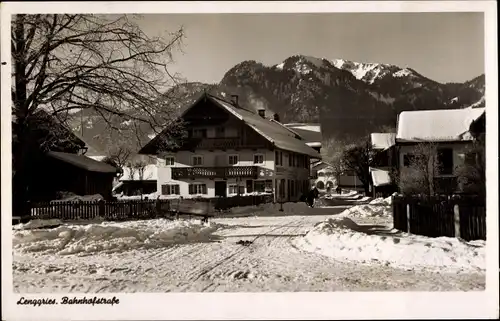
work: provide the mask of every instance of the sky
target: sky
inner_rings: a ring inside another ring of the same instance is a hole
[[[254,60],[269,66],[277,64],[291,56],[297,54],[329,59],[344,59],[359,62],[383,63],[412,68],[423,75],[438,82],[464,82],[484,73],[484,13],[440,12],[438,13],[333,13],[209,14],[166,14],[144,15],[136,22],[149,36],[168,36],[167,31],[173,32],[183,26],[186,36],[181,51],[174,54],[175,64],[171,68],[189,81],[196,81],[208,83],[218,83],[230,68],[245,60]]]

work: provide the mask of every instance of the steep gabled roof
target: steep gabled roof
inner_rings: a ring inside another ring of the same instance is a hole
[[[469,108],[462,109],[432,110],[408,111],[402,112],[399,116],[396,140],[399,142],[434,142],[457,141],[463,141],[472,140],[472,136],[468,134],[470,129],[470,125],[483,114],[485,113],[485,108]]]
[[[185,109],[181,117],[190,109],[198,103],[203,98],[209,99],[213,103],[242,121],[278,148],[290,151],[308,155],[312,157],[320,159],[321,155],[314,149],[306,145],[306,141],[302,140],[302,138],[284,125],[274,120],[264,118],[257,114],[249,110],[239,107],[237,107],[222,99],[205,93],[193,103],[190,107]],[[151,143],[156,140],[156,136],[153,140],[141,149],[140,154]]]
[[[117,173],[117,168],[105,163],[97,161],[86,156],[82,155],[60,152],[55,152],[51,151],[47,153],[48,156],[59,160],[72,165],[92,172],[113,173]]]

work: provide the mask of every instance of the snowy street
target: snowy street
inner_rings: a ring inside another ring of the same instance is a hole
[[[287,204],[284,212],[273,211],[261,216],[226,218],[213,219],[205,232],[199,230],[200,237],[187,243],[153,246],[153,240],[157,240],[159,234],[143,234],[134,238],[142,240],[141,246],[137,245],[125,249],[122,245],[110,245],[105,249],[90,245],[85,248],[79,248],[78,231],[73,234],[76,243],[62,252],[56,253],[68,243],[56,243],[57,239],[68,235],[68,230],[58,230],[50,243],[62,247],[52,248],[44,241],[39,241],[36,249],[26,241],[18,241],[14,248],[14,289],[18,292],[207,292],[313,291],[347,291],[408,290],[422,291],[463,290],[482,290],[485,286],[484,270],[436,270],[395,266],[374,261],[365,263],[315,253],[313,248],[306,250],[297,245],[314,226],[344,211],[347,207],[337,207],[309,209],[301,204]],[[381,226],[389,221],[385,216],[357,219],[358,224],[370,223],[374,226]],[[140,224],[151,224],[156,231],[164,223],[152,220]],[[88,238],[102,244],[103,230],[99,230],[100,236],[92,235]],[[118,232],[109,232],[125,237],[123,228]],[[29,237],[15,234],[18,240]]]

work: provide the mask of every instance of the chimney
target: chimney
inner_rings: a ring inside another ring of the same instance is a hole
[[[258,113],[260,117],[261,116],[263,118],[265,118],[265,109],[258,109]]]
[[[233,105],[238,106],[239,106],[238,102],[239,103],[238,99],[240,97],[237,95],[231,95]]]
[[[280,122],[280,118],[278,114],[276,112],[273,116],[273,119],[278,122]]]

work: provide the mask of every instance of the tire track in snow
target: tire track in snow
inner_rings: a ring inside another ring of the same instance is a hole
[[[266,235],[284,228],[286,228],[291,224],[296,225],[294,224],[302,223],[304,219],[299,219],[292,222],[286,222],[279,226],[263,232],[258,235],[251,240],[252,244],[248,247],[244,246],[237,250],[233,252],[216,263],[211,265],[207,268],[203,269],[199,272],[192,273],[187,282],[186,286],[188,286],[193,283],[194,283],[204,276],[209,275],[209,273],[214,271],[215,269],[220,268],[235,260],[234,258],[239,254],[245,252],[259,239],[266,236]],[[214,282],[213,278],[208,278],[210,279],[210,283],[202,289],[202,292],[213,286]],[[298,225],[300,226],[295,228],[298,229],[303,226]],[[241,271],[232,271],[236,273]],[[182,288],[186,290],[186,287]],[[244,256],[242,262],[245,258]]]

